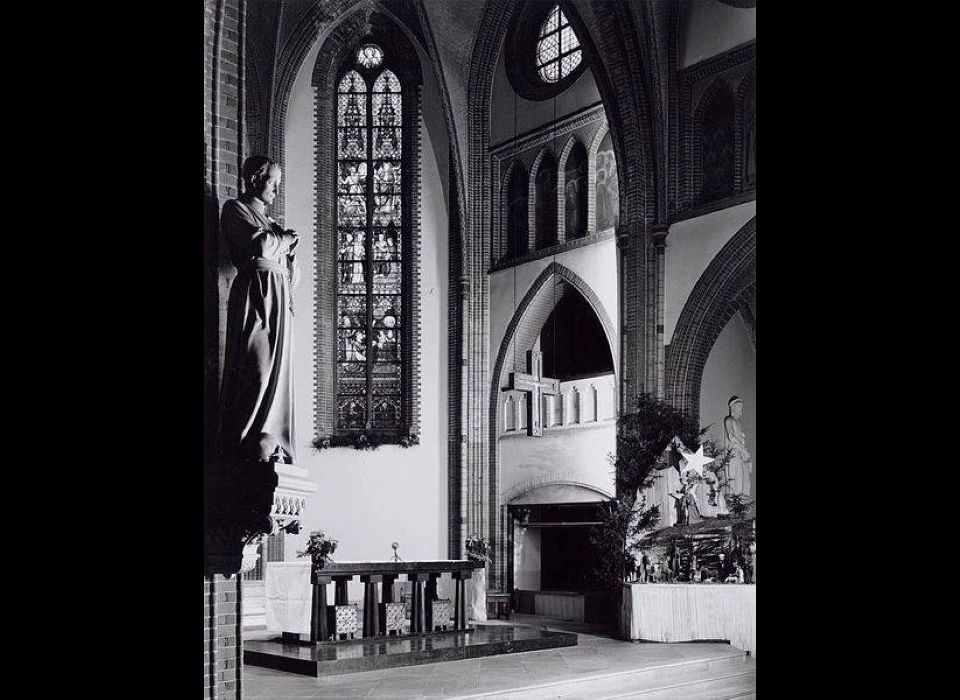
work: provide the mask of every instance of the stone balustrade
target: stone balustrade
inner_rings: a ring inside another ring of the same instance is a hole
[[[617,390],[614,375],[609,373],[560,383],[558,396],[542,395],[543,404],[544,429],[548,431],[594,424],[615,419]],[[500,435],[518,434],[526,431],[528,426],[527,393],[520,391],[502,391],[500,398]]]

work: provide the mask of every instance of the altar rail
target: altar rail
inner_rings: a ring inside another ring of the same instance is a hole
[[[559,382],[559,396],[542,395],[542,411],[545,429],[556,429],[602,422],[616,418],[616,386],[613,373],[575,380]],[[503,391],[500,398],[501,434],[506,435],[515,434],[525,431],[528,425],[527,406],[527,393],[520,391]]]
[[[304,602],[305,588],[311,588],[310,609],[310,642],[321,642],[327,640],[338,631],[332,628],[340,606],[348,606],[348,584],[356,575],[364,585],[362,637],[376,637],[384,634],[390,617],[390,606],[398,602],[393,600],[393,583],[402,577],[412,584],[410,634],[417,634],[432,631],[435,626],[448,625],[448,619],[434,619],[434,611],[443,616],[445,607],[437,596],[437,579],[448,573],[455,582],[454,629],[463,631],[467,626],[465,581],[471,578],[474,570],[484,568],[484,563],[464,560],[438,560],[440,561],[332,562],[317,572],[310,572],[309,561],[268,563],[267,592],[268,606],[278,598],[285,597],[286,604]],[[327,586],[334,582],[334,603],[328,606]],[[280,622],[285,634],[294,632],[296,623]],[[330,609],[337,611],[330,616]]]

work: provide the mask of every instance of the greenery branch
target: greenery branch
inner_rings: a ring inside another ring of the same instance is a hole
[[[395,445],[405,448],[420,444],[418,435],[411,433],[400,435],[387,435],[375,433],[358,433],[360,434],[330,435],[319,437],[312,442],[312,446],[318,450],[340,447],[351,447],[358,450],[375,450],[384,445]]]

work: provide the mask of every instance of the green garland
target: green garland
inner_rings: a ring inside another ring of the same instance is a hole
[[[416,434],[394,435],[368,434],[363,433],[356,435],[331,435],[318,438],[313,441],[312,445],[315,449],[320,450],[341,447],[351,447],[358,450],[374,450],[384,445],[396,445],[403,448],[407,448],[419,444],[419,438]]]

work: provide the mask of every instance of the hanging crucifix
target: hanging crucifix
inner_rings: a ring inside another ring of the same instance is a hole
[[[559,392],[559,380],[543,377],[543,353],[534,349],[527,352],[529,373],[511,372],[509,376],[509,385],[508,389],[527,393],[528,420],[527,433],[530,436],[542,437],[544,425],[542,404],[542,395],[558,396]]]

